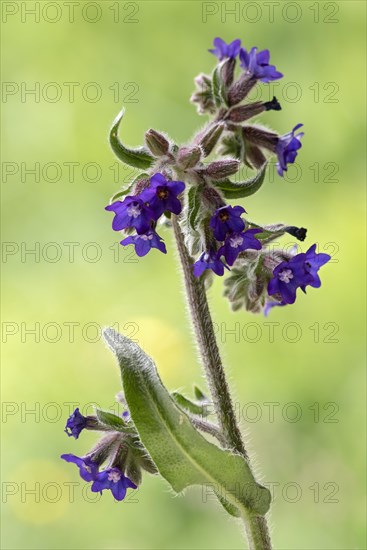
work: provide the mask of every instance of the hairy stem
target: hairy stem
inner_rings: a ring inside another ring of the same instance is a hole
[[[213,323],[211,316],[204,285],[201,279],[194,276],[192,266],[192,260],[187,250],[181,230],[176,216],[172,216],[173,227],[184,276],[187,298],[195,335],[201,359],[211,393],[216,414],[227,447],[240,454],[248,460],[248,456],[245,449],[240,430],[236,421],[234,409],[218,346],[215,335]],[[249,512],[243,519],[245,524],[246,532],[249,543],[250,550],[271,550],[271,542],[265,517],[257,516]]]

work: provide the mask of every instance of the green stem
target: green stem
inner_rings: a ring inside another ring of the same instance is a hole
[[[245,449],[240,430],[237,424],[234,409],[218,346],[206,294],[205,288],[202,280],[194,276],[192,266],[192,260],[187,250],[181,230],[176,216],[172,216],[172,222],[178,250],[184,275],[187,298],[195,335],[201,359],[211,393],[217,418],[227,446],[244,457],[248,460],[248,456]],[[255,515],[250,512],[243,519],[249,544],[250,550],[271,550],[271,542],[265,517]]]

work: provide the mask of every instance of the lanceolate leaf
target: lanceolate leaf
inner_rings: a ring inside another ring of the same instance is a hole
[[[176,405],[172,397],[163,385],[152,360],[133,342],[109,328],[104,331],[104,336],[107,343],[117,356],[120,365],[125,395],[131,415],[142,442],[151,456],[159,471],[177,493],[189,486],[199,484],[212,489],[226,504],[226,509],[232,513],[244,514],[253,513],[261,515],[268,511],[270,503],[270,491],[256,483],[245,459],[241,456],[220,448],[206,440],[193,426],[185,412]]]
[[[125,110],[123,109],[118,115],[114,121],[110,133],[110,144],[114,152],[119,159],[126,164],[143,170],[148,168],[154,163],[154,159],[144,147],[142,147],[135,149],[129,149],[123,145],[118,136],[118,131],[120,123],[124,115]]]
[[[189,215],[188,215],[190,227],[194,230],[196,230],[197,224],[197,220],[200,207],[200,200],[202,185],[196,185],[191,187],[188,193],[188,201]]]
[[[228,179],[215,182],[216,187],[217,187],[223,192],[224,196],[228,199],[234,199],[246,197],[251,195],[258,191],[262,185],[264,181],[266,170],[267,164],[264,165],[253,178],[243,182],[233,182]]]

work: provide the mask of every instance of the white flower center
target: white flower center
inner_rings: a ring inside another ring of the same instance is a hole
[[[238,248],[241,244],[242,246],[243,241],[243,237],[239,236],[234,236],[236,237],[231,237],[229,241],[232,248]]]
[[[85,470],[89,473],[91,473],[91,468],[88,466],[84,466]]]
[[[121,479],[121,475],[120,473],[116,471],[111,471],[113,472],[109,472],[108,476],[108,480],[114,482],[112,483],[116,483]]]
[[[153,239],[153,235],[152,234],[148,235],[142,234],[144,235],[140,235],[140,238],[144,240],[145,241],[151,240]]]
[[[289,283],[292,278],[293,280],[293,273],[291,269],[285,269],[281,271],[278,276],[279,280],[286,283]]]
[[[135,218],[139,217],[141,213],[141,209],[139,205],[131,205],[127,210],[128,215],[134,218]]]

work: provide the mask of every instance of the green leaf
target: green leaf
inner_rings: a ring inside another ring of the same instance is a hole
[[[198,386],[194,385],[194,394],[197,400],[200,401],[207,401],[208,403],[208,399],[202,391]]]
[[[114,194],[110,200],[110,204],[117,200],[121,197],[126,195],[131,192],[137,182],[143,179],[148,178],[150,176],[146,173],[141,173],[133,179],[133,181],[127,186],[123,189],[122,189],[115,194]]]
[[[118,158],[126,164],[141,169],[147,169],[154,163],[154,159],[144,147],[142,147],[135,149],[129,149],[123,145],[118,136],[118,131],[120,123],[126,110],[123,108],[114,121],[111,129],[109,138],[111,147]]]
[[[239,513],[244,514],[253,513],[262,515],[268,511],[270,503],[270,492],[256,482],[244,457],[218,447],[204,438],[193,426],[189,418],[175,403],[172,397],[162,384],[152,359],[144,353],[138,345],[110,328],[104,331],[104,338],[117,357],[120,365],[125,395],[131,415],[141,440],[161,474],[171,485],[177,494],[190,485],[201,485],[212,490],[228,503],[227,509],[237,508]]]
[[[222,93],[222,85],[223,85],[221,77],[221,66],[220,64],[215,67],[215,68],[212,75],[212,88],[213,96],[216,107],[220,107],[221,106],[223,102]]]
[[[188,193],[189,223],[190,227],[195,231],[197,227],[197,220],[201,202],[200,201],[202,187],[203,186],[199,184],[191,187]]]
[[[180,407],[185,409],[191,413],[203,417],[207,416],[210,412],[207,407],[203,404],[198,404],[190,400],[178,392],[172,392],[172,396],[176,402]]]
[[[223,192],[224,196],[228,199],[234,199],[246,197],[251,195],[258,191],[264,182],[267,165],[266,162],[261,169],[257,173],[254,177],[246,181],[242,182],[233,182],[227,179],[215,182],[216,187],[217,187]]]
[[[135,430],[131,427],[129,427],[123,419],[116,415],[108,411],[101,410],[97,408],[95,410],[97,418],[100,423],[112,428],[118,431],[121,431],[125,433],[134,433]]]

